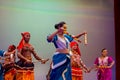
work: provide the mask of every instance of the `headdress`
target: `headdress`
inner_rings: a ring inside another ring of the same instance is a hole
[[[72,41],[71,43],[70,41],[70,45],[71,49],[74,45],[77,45],[77,49],[76,50],[80,56],[81,56],[81,55],[78,43],[74,41]]]
[[[21,41],[20,41],[18,46],[17,47],[18,51],[19,50],[24,46],[24,36],[31,33],[28,32],[23,32],[21,33],[22,37]]]

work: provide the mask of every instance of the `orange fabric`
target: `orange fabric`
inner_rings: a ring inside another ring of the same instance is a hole
[[[4,80],[14,80],[15,79],[16,69],[12,68],[14,69],[12,69],[8,71],[4,74]]]
[[[29,34],[31,33],[28,32],[25,32],[21,33],[22,37],[21,42],[20,40],[18,47],[17,45],[17,49],[20,50],[22,47],[28,45],[26,46],[30,46],[30,44],[25,44],[24,39],[24,35]]]
[[[79,76],[77,77],[82,76],[83,76],[83,73],[81,68],[72,67],[72,76]]]
[[[76,76],[72,76],[72,80],[83,80],[83,77],[81,75],[80,77]]]
[[[76,50],[80,56],[81,56],[81,55],[78,43],[74,41],[73,40],[70,44],[71,49],[74,45],[77,45],[77,49]]]
[[[17,70],[16,79],[17,80],[34,80],[34,71],[32,70]]]
[[[80,68],[72,67],[72,80],[83,80],[83,76],[82,69]]]

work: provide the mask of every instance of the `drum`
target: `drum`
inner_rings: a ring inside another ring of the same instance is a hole
[[[11,69],[10,69],[4,73],[4,80],[15,80],[16,70],[17,69],[13,68]]]
[[[34,80],[34,71],[33,70],[29,70],[26,69],[22,70],[17,70],[16,79],[17,80]]]

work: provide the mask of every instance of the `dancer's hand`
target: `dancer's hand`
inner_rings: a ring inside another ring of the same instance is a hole
[[[64,32],[64,30],[61,26],[57,31],[57,33],[62,32]]]
[[[81,33],[84,35],[88,33],[86,32]]]
[[[41,62],[43,64],[45,64],[49,59],[50,58],[46,59],[42,59]]]
[[[90,73],[91,70],[89,69],[85,70],[88,72],[86,73]]]
[[[24,64],[31,63],[32,63],[32,61],[28,59],[24,62]]]
[[[46,76],[46,80],[50,80],[50,75],[47,74]]]

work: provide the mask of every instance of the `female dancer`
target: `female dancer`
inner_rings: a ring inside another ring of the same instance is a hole
[[[108,51],[105,47],[103,50],[102,48],[101,55],[101,56],[97,58],[96,59],[94,64],[96,69],[98,70],[97,75],[98,80],[112,80],[112,73],[111,69],[114,64],[114,59],[113,61],[112,57],[106,56],[108,55]]]
[[[9,80],[7,79],[11,80],[14,80],[15,78],[15,72],[16,74],[15,65],[15,61],[16,57],[15,56],[16,50],[16,46],[14,45],[10,45],[8,48],[8,50],[4,52],[3,60],[4,60],[2,67],[3,67],[4,73],[4,80]]]
[[[81,55],[78,43],[74,41],[73,40],[70,44],[71,50],[70,52],[71,56],[71,64],[72,68],[71,66],[72,70],[72,80],[83,80],[83,72],[81,71],[89,72],[89,70],[85,65],[81,59]]]
[[[50,74],[50,80],[72,80],[71,75],[71,69],[70,58],[68,46],[69,46],[69,42],[73,41],[73,38],[79,38],[82,34],[86,34],[84,33],[80,34],[76,36],[71,36],[67,34],[65,34],[63,33],[67,30],[66,29],[67,26],[65,22],[61,22],[55,25],[55,29],[57,29],[56,31],[47,37],[47,41],[49,42],[53,42],[56,48],[56,50],[53,56],[51,67]]]

